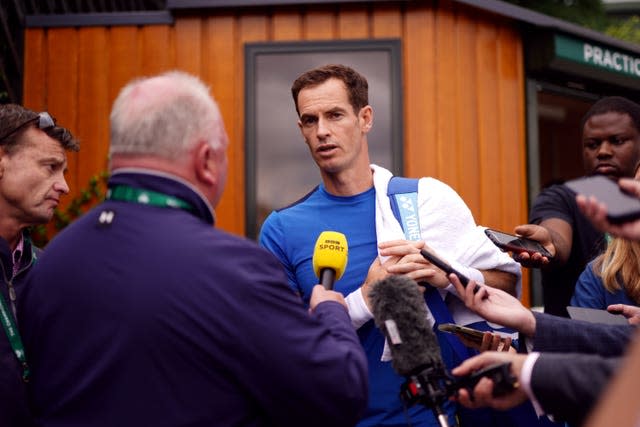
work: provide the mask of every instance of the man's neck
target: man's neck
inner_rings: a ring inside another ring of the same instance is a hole
[[[0,235],[8,244],[12,252],[16,247],[20,240],[22,231],[24,227],[21,227],[16,224],[11,224],[5,223],[0,219]]]
[[[368,165],[366,170],[350,170],[335,174],[326,173],[321,171],[322,178],[324,186],[327,192],[336,196],[351,196],[362,193],[373,187],[373,173]]]

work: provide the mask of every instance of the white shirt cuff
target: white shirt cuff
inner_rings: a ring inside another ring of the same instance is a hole
[[[536,413],[539,417],[546,414],[545,413],[540,404],[535,397],[531,388],[531,381],[532,371],[536,361],[541,354],[538,352],[531,352],[526,358],[523,364],[519,379],[520,385],[523,389],[531,401]]]
[[[373,315],[366,304],[361,288],[358,289],[346,296],[345,301],[347,305],[352,324],[355,329],[359,328],[368,321],[372,319]]]

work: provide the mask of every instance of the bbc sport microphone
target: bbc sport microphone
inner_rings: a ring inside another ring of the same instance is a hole
[[[445,427],[449,425],[447,415],[441,407],[448,397],[449,391],[446,385],[449,380],[440,352],[440,348],[436,336],[427,321],[427,315],[424,297],[415,281],[404,276],[391,275],[373,284],[369,295],[376,326],[384,333],[391,351],[393,368],[398,374],[407,378],[407,382],[401,388],[401,398],[412,403],[419,402],[432,409],[441,426]]]
[[[333,289],[334,282],[341,278],[346,268],[348,257],[348,246],[345,234],[333,231],[323,231],[319,236],[315,245],[312,262],[314,271],[324,288],[329,290]]]

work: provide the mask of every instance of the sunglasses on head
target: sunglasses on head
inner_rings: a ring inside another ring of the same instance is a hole
[[[47,112],[40,112],[37,117],[28,120],[6,133],[0,137],[0,144],[8,137],[21,129],[29,124],[37,121],[38,129],[44,130],[55,127],[55,119]]]

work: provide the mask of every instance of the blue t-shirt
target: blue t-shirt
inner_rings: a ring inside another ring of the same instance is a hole
[[[313,270],[312,260],[315,243],[319,234],[324,231],[337,231],[346,235],[349,250],[348,261],[343,277],[334,284],[334,289],[346,296],[360,287],[366,278],[370,266],[378,254],[375,221],[375,192],[374,188],[354,196],[345,197],[333,196],[327,192],[321,183],[317,188],[292,205],[272,213],[263,224],[259,242],[278,257],[285,268],[290,286],[308,303],[312,289],[319,281]],[[401,385],[405,380],[392,369],[391,363],[380,361],[384,344],[384,336],[375,326],[374,321],[370,320],[358,329],[358,335],[367,357],[369,373],[369,399],[367,411],[357,426],[407,426],[409,419],[412,426],[440,426],[430,409],[417,403],[406,410],[399,396]],[[508,411],[495,411],[487,408],[471,410],[457,406],[448,400],[443,407],[449,415],[449,423],[455,426],[454,413],[460,418],[462,424],[477,427],[535,427],[555,425],[546,418],[538,419],[530,402]],[[443,359],[457,363],[451,349],[437,334]]]
[[[375,192],[374,187],[355,196],[341,197],[328,194],[322,184],[293,205],[271,213],[263,225],[260,234],[260,243],[278,257],[285,268],[291,286],[308,303],[312,289],[320,281],[313,271],[312,260],[315,243],[319,234],[324,231],[337,231],[346,235],[348,247],[348,261],[344,274],[334,285],[334,289],[346,296],[360,287],[366,278],[368,270],[377,255],[377,244],[375,222]],[[367,411],[358,426],[407,426],[407,417],[398,393],[404,378],[396,374],[390,363],[380,361],[384,344],[384,336],[371,320],[358,329],[359,338],[367,356],[369,371],[369,402]],[[439,426],[430,409],[417,405],[407,409],[413,426]],[[455,405],[447,401],[447,411],[452,414]]]
[[[593,270],[594,260],[587,265],[577,281],[574,293],[570,303],[572,306],[585,307],[600,309],[606,309],[608,305],[615,304],[624,304],[636,306],[638,304],[629,297],[624,289],[619,289],[612,293],[605,289],[604,284],[601,277],[595,274]]]

